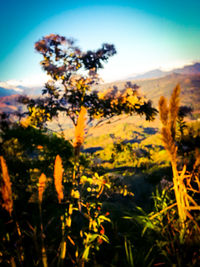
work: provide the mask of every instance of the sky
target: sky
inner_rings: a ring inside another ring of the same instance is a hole
[[[136,0],[100,1],[78,0],[74,1],[62,0],[53,1],[49,0],[38,1],[18,0],[0,0],[0,34],[1,38],[0,45],[0,82],[5,82],[9,80],[11,84],[15,85],[15,80],[19,81],[23,84],[31,84],[42,83],[46,78],[39,63],[42,57],[34,51],[34,43],[46,35],[53,33],[62,35],[68,37],[72,37],[77,40],[77,45],[83,50],[94,50],[99,48],[102,43],[111,43],[115,45],[117,54],[106,63],[104,69],[99,72],[102,78],[107,82],[121,79],[131,75],[141,73],[159,68],[163,70],[167,70],[195,62],[200,60],[200,20],[199,16],[200,4],[200,0]]]

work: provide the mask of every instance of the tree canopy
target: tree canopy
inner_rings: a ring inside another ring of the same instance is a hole
[[[36,99],[28,99],[26,96],[21,99],[22,103],[28,104],[28,108],[31,122],[38,126],[42,126],[46,121],[50,120],[60,112],[64,112],[72,121],[76,127],[79,114],[82,106],[86,108],[89,121],[103,118],[108,119],[116,115],[127,114],[131,115],[136,114],[145,115],[147,120],[152,120],[157,112],[152,106],[151,102],[147,100],[138,93],[138,86],[130,83],[126,84],[123,90],[119,90],[115,87],[103,92],[99,92],[93,88],[101,81],[98,75],[98,70],[103,67],[103,63],[107,62],[110,57],[117,53],[113,44],[103,44],[102,47],[94,51],[83,52],[76,46],[74,40],[58,35],[52,34],[42,38],[42,39],[35,43],[35,49],[42,55],[43,59],[40,63],[44,71],[50,76],[50,80],[46,83],[42,93],[44,97]]]

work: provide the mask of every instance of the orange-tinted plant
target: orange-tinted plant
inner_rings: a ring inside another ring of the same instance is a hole
[[[63,175],[63,171],[62,160],[59,155],[57,155],[55,160],[54,171],[54,182],[58,197],[58,200],[60,204],[61,202],[61,201],[64,197],[63,190],[62,179]]]
[[[166,98],[162,97],[160,98],[159,105],[160,118],[163,125],[161,132],[164,145],[169,154],[173,172],[173,183],[174,187],[173,187],[176,199],[176,203],[181,224],[181,229],[186,229],[186,222],[187,218],[192,219],[195,224],[196,223],[192,216],[190,212],[192,210],[199,210],[200,208],[199,206],[189,193],[189,191],[194,191],[194,188],[191,187],[191,179],[195,177],[195,182],[198,186],[199,182],[198,177],[193,174],[189,174],[186,172],[186,168],[185,164],[182,171],[178,171],[177,166],[177,149],[175,137],[176,137],[176,123],[178,115],[180,98],[179,100],[180,88],[178,84],[174,89],[170,99],[170,104],[168,109]],[[197,228],[200,229],[197,224]],[[181,231],[182,234],[185,231]],[[199,191],[195,193],[200,193]]]
[[[45,189],[46,181],[46,176],[43,172],[39,178],[38,191],[38,196],[40,204],[42,202],[43,194]]]
[[[11,215],[13,210],[13,206],[12,191],[10,179],[6,163],[5,158],[4,160],[3,156],[0,156],[1,165],[2,173],[2,179],[3,179],[1,191],[4,204],[3,202],[2,207],[6,209],[9,213],[11,217]]]
[[[78,117],[77,124],[75,127],[75,139],[74,141],[75,155],[78,156],[80,152],[80,148],[84,140],[85,129],[86,125],[86,118],[87,110],[86,108],[82,106]]]

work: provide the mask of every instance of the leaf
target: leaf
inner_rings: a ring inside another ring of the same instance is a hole
[[[89,243],[92,243],[98,236],[99,238],[99,234],[95,234],[91,235],[89,239]]]
[[[111,222],[111,220],[105,216],[103,215],[101,215],[97,218],[100,219],[102,221],[106,221]]]
[[[109,239],[108,238],[106,235],[101,235],[100,238],[107,243],[109,243]]]
[[[83,253],[82,258],[87,261],[88,259],[90,249],[91,245],[88,245],[85,249]]]
[[[110,189],[111,187],[111,185],[107,183],[104,185]]]
[[[94,175],[98,180],[100,178],[98,174],[99,173],[95,173]]]

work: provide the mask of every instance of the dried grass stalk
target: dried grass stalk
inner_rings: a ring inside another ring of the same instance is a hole
[[[171,161],[173,161],[174,164],[176,164],[176,154],[177,148],[172,137],[170,128],[164,126],[161,131],[162,136],[162,140],[164,144],[165,149],[169,152],[170,157]]]
[[[54,182],[58,197],[59,204],[60,202],[61,204],[61,200],[64,198],[63,189],[62,181],[63,171],[62,160],[58,154],[56,157],[54,168]]]
[[[165,97],[163,96],[161,96],[159,102],[160,117],[162,124],[166,126],[168,122],[168,114],[169,110],[167,106],[167,102]]]
[[[186,213],[184,197],[185,191],[185,186],[183,180],[183,179],[186,169],[183,169],[183,170],[180,176],[179,175],[177,169],[177,162],[176,155],[177,149],[175,141],[176,120],[177,118],[179,107],[179,101],[180,87],[178,84],[174,89],[170,99],[170,104],[168,110],[166,98],[162,97],[160,98],[159,105],[159,110],[161,121],[163,125],[161,132],[164,145],[169,154],[171,162],[173,174],[173,179],[174,189],[179,216],[183,229],[184,227],[184,223],[186,219]]]
[[[13,206],[12,191],[10,179],[6,163],[5,158],[4,160],[3,156],[0,156],[1,166],[2,171],[2,175],[3,181],[1,190],[3,201],[2,207],[6,209],[9,213],[11,217],[11,215],[13,210]]]
[[[43,172],[39,178],[38,190],[38,194],[39,202],[42,203],[43,194],[45,189],[46,182],[47,178],[46,180],[46,176]]]
[[[180,96],[180,85],[178,84],[174,89],[173,91],[170,99],[169,112],[170,125],[172,137],[173,139],[175,138],[176,130],[176,122],[178,114],[180,101],[179,94]]]
[[[179,97],[180,93],[180,87],[178,84],[174,89],[170,99],[169,111],[168,108],[166,99],[163,97],[160,98],[159,104],[159,108],[160,116],[163,126],[161,132],[164,145],[170,156],[171,163],[173,172],[173,178],[174,190],[176,199],[176,203],[181,224],[181,228],[184,229],[186,226],[186,222],[187,218],[191,219],[195,224],[197,226],[198,226],[197,222],[193,218],[189,211],[194,210],[200,210],[200,207],[193,198],[193,197],[188,194],[188,191],[193,191],[191,192],[199,193],[198,188],[200,189],[200,183],[198,177],[195,176],[195,170],[200,163],[200,156],[198,151],[196,151],[196,161],[193,167],[193,172],[189,176],[186,172],[186,167],[185,164],[181,172],[178,172],[177,167],[177,161],[176,157],[177,147],[175,142],[176,128],[176,122],[178,114],[180,101]],[[191,184],[191,180],[194,176],[197,178],[192,181],[196,184],[195,190]],[[181,231],[182,235],[185,231]]]

